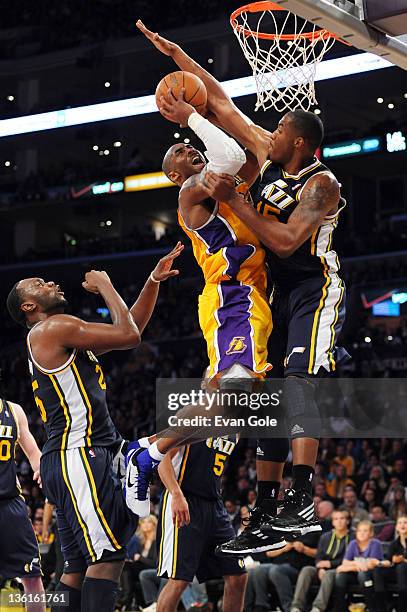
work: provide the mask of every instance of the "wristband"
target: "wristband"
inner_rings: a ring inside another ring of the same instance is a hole
[[[204,117],[201,116],[198,112],[194,111],[188,118],[188,125],[194,132],[197,125],[199,125],[202,121],[206,121]]]
[[[153,272],[152,271],[149,277],[149,278],[152,282],[157,283],[157,284],[161,282],[160,280],[156,280],[153,276]]]

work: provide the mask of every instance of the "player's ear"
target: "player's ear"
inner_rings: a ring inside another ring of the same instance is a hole
[[[20,309],[26,314],[32,313],[35,310],[36,306],[33,302],[31,302],[27,301],[22,303]]]
[[[181,176],[178,172],[174,171],[170,171],[167,176],[172,182],[177,183],[177,182],[181,177]]]
[[[305,143],[304,138],[300,136],[298,136],[294,141],[294,146],[298,149],[304,147]]]

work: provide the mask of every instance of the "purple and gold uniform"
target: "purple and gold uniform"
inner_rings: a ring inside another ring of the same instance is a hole
[[[205,280],[205,286],[199,298],[199,322],[207,344],[208,356],[210,361],[208,376],[213,377],[237,363],[244,366],[259,376],[263,376],[271,367],[267,360],[267,343],[272,327],[271,313],[266,296],[266,286],[265,253],[258,240],[255,236],[234,213],[226,203],[216,202],[214,210],[207,222],[199,228],[193,229],[187,228],[179,210],[178,215],[180,225],[191,240],[195,258],[202,270]],[[239,192],[248,193],[248,185],[239,181],[236,188]]]

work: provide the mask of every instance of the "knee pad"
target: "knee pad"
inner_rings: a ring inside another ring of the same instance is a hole
[[[319,439],[321,430],[321,422],[319,410],[315,398],[315,386],[312,379],[293,376],[286,377],[284,385],[284,406],[288,431],[292,439],[305,437],[310,438]]]
[[[257,452],[256,456],[258,460],[280,463],[285,463],[289,450],[289,442],[287,438],[264,438],[258,439],[257,446]]]

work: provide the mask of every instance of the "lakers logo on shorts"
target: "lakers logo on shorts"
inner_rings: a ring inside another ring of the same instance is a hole
[[[239,337],[234,337],[231,341],[228,349],[226,352],[227,356],[235,353],[243,353],[247,348],[247,344],[244,342],[246,338],[243,336],[237,336]]]

